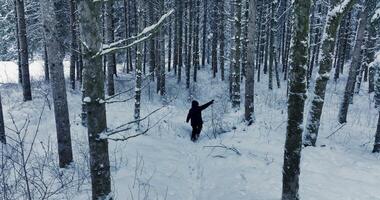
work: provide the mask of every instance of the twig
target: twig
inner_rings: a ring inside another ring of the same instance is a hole
[[[341,125],[338,129],[333,132],[328,136],[325,138],[327,139],[334,135],[335,134],[347,124],[345,123]]]

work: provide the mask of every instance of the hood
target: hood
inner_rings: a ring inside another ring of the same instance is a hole
[[[194,100],[193,102],[192,100],[192,108],[198,107],[199,106],[199,102]]]

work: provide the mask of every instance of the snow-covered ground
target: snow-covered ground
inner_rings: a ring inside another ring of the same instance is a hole
[[[256,84],[255,112],[256,122],[248,128],[242,121],[243,112],[231,110],[228,101],[228,85],[212,78],[207,69],[202,69],[199,81],[190,91],[186,90],[183,84],[177,86],[175,78],[172,74],[168,74],[168,96],[166,101],[173,99],[167,108],[152,116],[142,124],[141,130],[165,117],[145,135],[123,142],[110,141],[110,154],[111,158],[113,189],[116,199],[151,199],[184,200],[275,200],[281,197],[283,152],[286,124],[286,89],[278,89],[268,92],[265,75],[262,82]],[[341,128],[336,119],[345,81],[345,76],[336,84],[332,82],[329,84],[317,148],[303,148],[300,184],[300,197],[306,200],[380,200],[380,156],[371,153],[377,120],[372,97],[366,93],[366,83],[360,94],[354,97],[354,103],[350,108],[348,123]],[[14,84],[3,84],[0,88],[3,99],[6,126],[12,129],[11,114],[20,127],[28,116],[31,121],[29,129],[35,131],[41,109],[48,98],[51,103],[47,85],[35,83],[33,93],[35,100],[23,104],[20,87]],[[76,164],[81,165],[86,163],[87,139],[86,131],[80,124],[80,113],[81,95],[79,91],[68,90],[68,97],[72,135]],[[190,142],[191,127],[184,122],[192,97],[203,103],[215,98],[215,105],[204,112],[204,129],[199,142],[195,143]],[[115,127],[133,119],[133,101],[122,103],[108,104],[107,109],[108,128]],[[40,151],[40,142],[46,143],[51,140],[56,156],[54,115],[52,110],[45,106],[41,126],[37,135],[36,152]],[[144,89],[142,107],[143,111],[142,116],[161,106],[164,100],[155,94],[155,83]],[[0,68],[0,83],[17,83],[17,66],[11,63],[1,63]],[[74,199],[89,199],[91,193],[87,180],[77,193],[68,196]],[[133,87],[132,77],[127,75],[118,78],[118,91]],[[33,79],[42,77],[42,68],[30,66]],[[130,97],[131,93],[120,96],[120,100]],[[222,133],[214,139],[213,132]],[[231,149],[222,148],[213,146],[224,146]],[[122,134],[131,135],[135,131]]]

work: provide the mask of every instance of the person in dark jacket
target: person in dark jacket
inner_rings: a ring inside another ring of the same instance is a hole
[[[188,123],[190,119],[191,121],[191,125],[193,129],[192,132],[191,140],[194,142],[198,139],[201,132],[203,123],[202,116],[202,111],[214,103],[214,100],[211,101],[201,106],[200,107],[198,101],[192,101],[192,106],[188,113],[186,121]]]

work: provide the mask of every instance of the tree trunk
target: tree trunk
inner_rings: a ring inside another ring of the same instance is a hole
[[[219,38],[219,63],[220,67],[219,67],[221,74],[221,80],[224,81],[225,79],[225,37],[225,8],[224,10],[225,5],[223,4],[225,4],[224,0],[221,0],[217,3],[219,3],[219,10],[218,8],[219,14],[219,20],[218,18],[219,23],[218,27],[219,33],[218,32]]]
[[[44,71],[45,81],[48,82],[50,81],[49,69],[48,56],[46,41],[46,37],[45,35],[44,42]]]
[[[282,200],[299,200],[299,185],[300,163],[302,144],[302,136],[303,128],[302,130],[304,106],[306,97],[306,70],[307,60],[308,42],[309,19],[311,0],[295,0],[293,5],[294,13],[294,20],[293,39],[290,56],[291,64],[289,80],[288,111],[287,131],[286,136],[284,156],[283,175]]]
[[[199,70],[200,66],[200,62],[199,57],[200,59],[199,42],[199,35],[200,17],[200,0],[195,0],[195,19],[194,30],[193,34],[194,34],[193,53],[193,81],[196,82],[197,82],[197,71]]]
[[[3,114],[2,102],[1,97],[1,92],[0,94],[0,142],[4,144],[6,144],[6,141],[5,128]]]
[[[80,0],[78,4],[80,27],[81,30],[86,30],[81,32],[81,39],[88,46],[82,50],[84,50],[83,54],[84,66],[83,76],[84,102],[87,108],[87,120],[89,144],[91,180],[92,188],[92,200],[108,200],[112,199],[111,192],[111,188],[110,167],[108,149],[108,143],[107,139],[100,138],[100,135],[106,131],[106,108],[104,102],[105,95],[104,92],[104,75],[102,69],[102,60],[100,56],[95,56],[101,47],[101,37],[99,34],[101,30],[98,23],[100,20],[100,10],[102,1]]]
[[[376,73],[376,77],[374,89],[375,89],[375,106],[378,111],[379,116],[378,118],[378,122],[375,137],[375,141],[373,151],[373,153],[380,153],[380,62],[376,62],[378,63],[374,63],[373,66],[374,73]],[[378,55],[378,58],[380,58],[380,55]]]
[[[71,142],[70,125],[69,114],[65,82],[63,60],[65,55],[64,46],[64,38],[60,34],[63,30],[61,24],[64,24],[64,19],[58,15],[58,12],[63,9],[64,5],[61,0],[53,0],[45,1],[41,0],[41,7],[43,15],[44,32],[46,37],[46,44],[48,52],[48,61],[50,68],[51,85],[53,97],[57,137],[58,143],[59,165],[62,168],[68,167],[73,160],[72,146]]]
[[[332,10],[328,15],[327,24],[324,31],[325,36],[322,42],[322,55],[318,73],[316,80],[314,91],[314,95],[312,101],[310,110],[308,115],[308,119],[306,123],[306,127],[304,145],[307,146],[315,146],[318,134],[323,107],[327,84],[329,79],[332,67],[333,61],[333,54],[336,41],[337,31],[342,18],[346,12],[350,10],[355,2],[355,0],[351,0],[346,6],[342,7],[341,2],[337,0],[332,6],[336,6]]]
[[[15,20],[16,24],[15,28],[17,48],[18,60],[17,59],[18,63],[18,81],[22,86],[22,71],[21,58],[20,45],[20,41],[18,25],[18,16],[17,11],[16,0],[14,0],[14,4]]]
[[[254,88],[255,64],[255,56],[254,51],[255,36],[256,26],[256,1],[254,0],[249,0],[249,12],[247,25],[248,27],[247,32],[249,32],[248,36],[247,55],[246,75],[245,84],[245,119],[248,125],[252,124],[254,121]]]
[[[77,55],[76,50],[77,52],[77,44],[76,21],[76,14],[75,16],[76,8],[76,0],[69,0],[70,14],[70,30],[71,34],[70,53],[70,81],[71,87],[74,91],[75,89],[75,72],[77,60]]]
[[[235,15],[234,19],[235,27],[236,30],[234,38],[235,42],[235,46],[233,51],[234,53],[233,67],[232,78],[232,107],[235,108],[239,108],[241,99],[240,96],[240,61],[241,51],[240,46],[241,48],[241,43],[240,39],[242,34],[241,35],[242,30],[241,29],[242,9],[242,0],[235,0]]]
[[[20,60],[22,79],[23,100],[26,101],[31,101],[32,97],[30,79],[29,71],[28,48],[27,40],[26,23],[25,17],[24,2],[23,0],[15,0],[16,2],[17,17],[18,31],[18,35],[20,56]]]
[[[361,58],[361,52],[364,36],[366,26],[367,22],[368,16],[372,8],[370,8],[370,1],[374,1],[372,0],[366,0],[365,3],[365,9],[360,12],[360,19],[355,44],[351,65],[345,89],[343,100],[340,107],[338,118],[339,123],[343,124],[347,122],[347,115],[349,107],[350,101],[352,101],[355,85],[358,72],[360,66]]]
[[[113,16],[114,10],[113,6],[114,4],[113,0],[109,0],[105,2],[105,38],[106,44],[109,44],[114,42],[114,21]],[[107,78],[107,93],[110,97],[111,96],[115,94],[114,77],[116,66],[116,60],[115,53],[111,53],[106,54],[106,58]]]
[[[215,1],[217,2],[213,3],[213,12],[212,10],[213,19],[211,23],[212,23],[212,44],[211,53],[212,55],[211,62],[213,73],[213,78],[216,78],[216,75],[218,71],[218,49],[218,39],[219,41],[218,34],[218,19],[219,21],[218,12],[219,14],[218,7],[219,1]]]
[[[181,0],[176,0],[177,6],[178,6],[177,17],[176,15],[177,21],[177,26],[178,49],[177,53],[178,61],[177,77],[177,82],[179,83],[181,82],[182,70],[183,61],[182,52],[182,45],[183,39],[182,41],[183,29],[183,1]]]
[[[208,0],[204,0],[203,3],[204,3],[203,12],[203,31],[202,36],[203,34],[202,45],[202,66],[205,67],[206,61],[206,57],[207,57],[206,53],[207,41],[207,20],[208,4]]]

